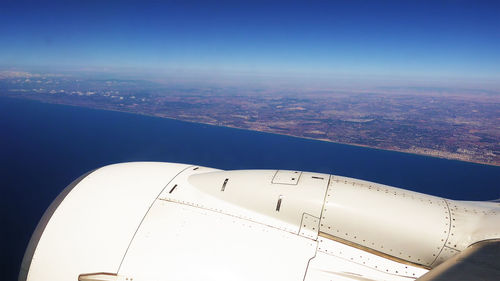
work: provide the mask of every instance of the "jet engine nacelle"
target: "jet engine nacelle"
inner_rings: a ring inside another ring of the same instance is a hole
[[[19,280],[50,280],[54,281],[83,280],[372,280],[413,280],[464,251],[471,245],[500,238],[500,204],[492,202],[473,202],[455,201],[374,183],[339,176],[297,171],[275,170],[251,170],[225,171],[198,166],[168,163],[137,162],[106,166],[91,172],[77,179],[60,194],[45,213],[33,235],[24,257]]]

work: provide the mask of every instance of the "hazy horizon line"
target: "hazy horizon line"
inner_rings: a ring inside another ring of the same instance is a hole
[[[306,87],[311,86],[320,87],[345,87],[350,89],[369,88],[393,88],[402,87],[409,88],[428,87],[448,89],[473,90],[482,90],[500,92],[500,77],[496,78],[460,77],[428,75],[428,76],[400,74],[385,74],[361,73],[357,74],[346,72],[304,72],[289,70],[284,70],[280,72],[275,71],[235,70],[231,71],[222,69],[164,68],[131,67],[75,66],[10,66],[0,65],[0,72],[22,72],[45,75],[66,75],[85,76],[90,78],[127,79],[136,79],[168,84],[173,83],[191,83],[196,84],[201,83],[227,85],[245,85],[252,84],[259,85],[276,84],[276,86],[297,86]]]

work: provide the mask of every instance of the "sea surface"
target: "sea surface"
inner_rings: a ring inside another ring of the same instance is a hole
[[[213,126],[132,114],[42,103],[34,101],[6,98],[0,98],[0,170],[1,266],[2,280],[17,280],[17,275],[24,251],[32,232],[44,211],[61,190],[73,180],[88,171],[107,164],[130,161],[162,161],[187,163],[225,169],[293,169],[334,174],[363,179],[453,199],[474,200],[490,200],[500,198],[500,167],[490,166],[325,142],[251,131]]]

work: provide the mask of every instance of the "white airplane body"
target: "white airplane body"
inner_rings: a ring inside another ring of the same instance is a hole
[[[464,280],[500,280],[499,258],[500,240],[500,202],[455,201],[346,177],[308,172],[277,170],[252,170],[226,171],[191,165],[149,162],[134,162],[107,166],[82,176],[65,189],[47,210],[34,233],[25,255],[19,277],[20,281],[118,280],[143,281],[173,280],[177,281],[226,280],[318,281],[329,280],[451,280],[449,276],[458,276]]]

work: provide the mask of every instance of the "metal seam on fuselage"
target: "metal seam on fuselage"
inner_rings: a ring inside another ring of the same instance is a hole
[[[318,235],[314,241],[316,242],[316,250],[313,257],[310,258],[307,264],[306,270],[304,276],[303,281],[306,279],[307,275],[307,274],[311,260],[315,258],[317,254],[319,245],[318,238],[320,233],[321,225],[321,221],[324,207],[325,207],[326,198],[329,190],[330,181],[333,176],[333,175],[330,174],[328,178],[328,180],[325,191],[323,203],[319,217],[318,228]],[[302,227],[302,223],[303,217],[301,221],[301,225]],[[300,227],[299,229],[299,236],[300,234]]]
[[[321,221],[323,218],[323,211],[325,207],[327,198],[327,195],[329,191],[331,178],[335,176],[333,175],[329,175],[328,182],[325,191],[323,203],[320,214],[319,218],[319,225],[318,234],[319,234],[321,227]]]
[[[121,260],[117,270],[116,271],[117,275],[119,272],[123,262],[134,239],[137,233],[145,218],[148,214],[150,210],[154,203],[163,192],[168,185],[176,178],[182,173],[188,169],[194,166],[195,165],[190,165],[182,170],[178,173],[165,185],[152,202],[141,220],[134,233]]]
[[[384,271],[376,267],[374,267],[364,264],[359,263],[350,259],[348,259],[342,256],[334,255],[332,256],[334,256],[341,259],[370,269],[385,274],[402,277],[415,278],[414,276],[405,275],[403,274],[395,273]],[[412,264],[414,263],[404,261],[391,259],[392,256],[379,255],[374,252],[366,251],[367,253],[376,255],[376,256],[387,259],[391,261],[399,263],[405,265],[409,265],[418,268],[429,270],[430,268],[424,266],[419,264]],[[331,239],[322,235],[319,236],[321,237],[329,240],[338,242],[350,247],[364,251],[363,249],[347,244],[345,244],[341,241],[339,241],[343,239],[337,240]],[[332,254],[323,251],[321,252],[328,255],[332,255]],[[319,247],[319,241],[318,243],[318,249]]]
[[[323,232],[319,231],[318,236],[334,241],[338,242],[351,247],[359,249],[378,256],[400,263],[409,265],[426,269],[430,269],[430,267],[425,265],[416,263],[393,256],[365,246],[349,241],[333,235]]]
[[[275,184],[274,181],[274,180],[277,175],[279,171],[280,170],[276,170],[274,174],[272,179],[271,180],[271,184]]]
[[[305,281],[305,280],[307,276],[308,271],[310,263],[312,260],[313,259],[316,257],[319,245],[319,244],[317,240],[313,241],[316,243],[316,251],[315,249],[314,254],[308,261],[306,267],[306,269],[304,273],[303,281]]]
[[[298,186],[299,182],[301,177],[304,172],[300,171],[292,171],[299,174],[299,176],[297,178],[297,182],[295,183],[284,183],[274,182],[274,180],[280,171],[287,171],[285,170],[276,170],[275,175],[274,173],[273,177],[271,181],[271,184],[291,185]]]
[[[300,180],[302,176],[303,172],[301,171],[299,171],[299,176],[298,176],[296,185],[298,186],[300,182]]]
[[[214,209],[198,204],[187,202],[168,198],[158,198],[158,200],[184,205],[201,209],[209,211],[218,213],[236,218],[249,221],[250,222],[262,225],[276,229],[282,231],[288,232],[300,236],[298,231],[296,232],[292,231],[292,229],[290,229],[282,228],[267,224],[254,220],[250,218],[231,214],[230,213],[222,212],[222,210]],[[310,240],[315,241],[315,240],[305,237],[303,237]]]
[[[435,263],[441,254],[444,248],[445,247],[446,247],[448,240],[450,236],[452,222],[451,215],[451,211],[449,207],[449,205],[446,199],[442,199],[445,203],[446,206],[448,210],[449,227],[448,231],[447,236],[441,249],[437,255],[436,256],[432,263],[430,263],[431,266]]]

